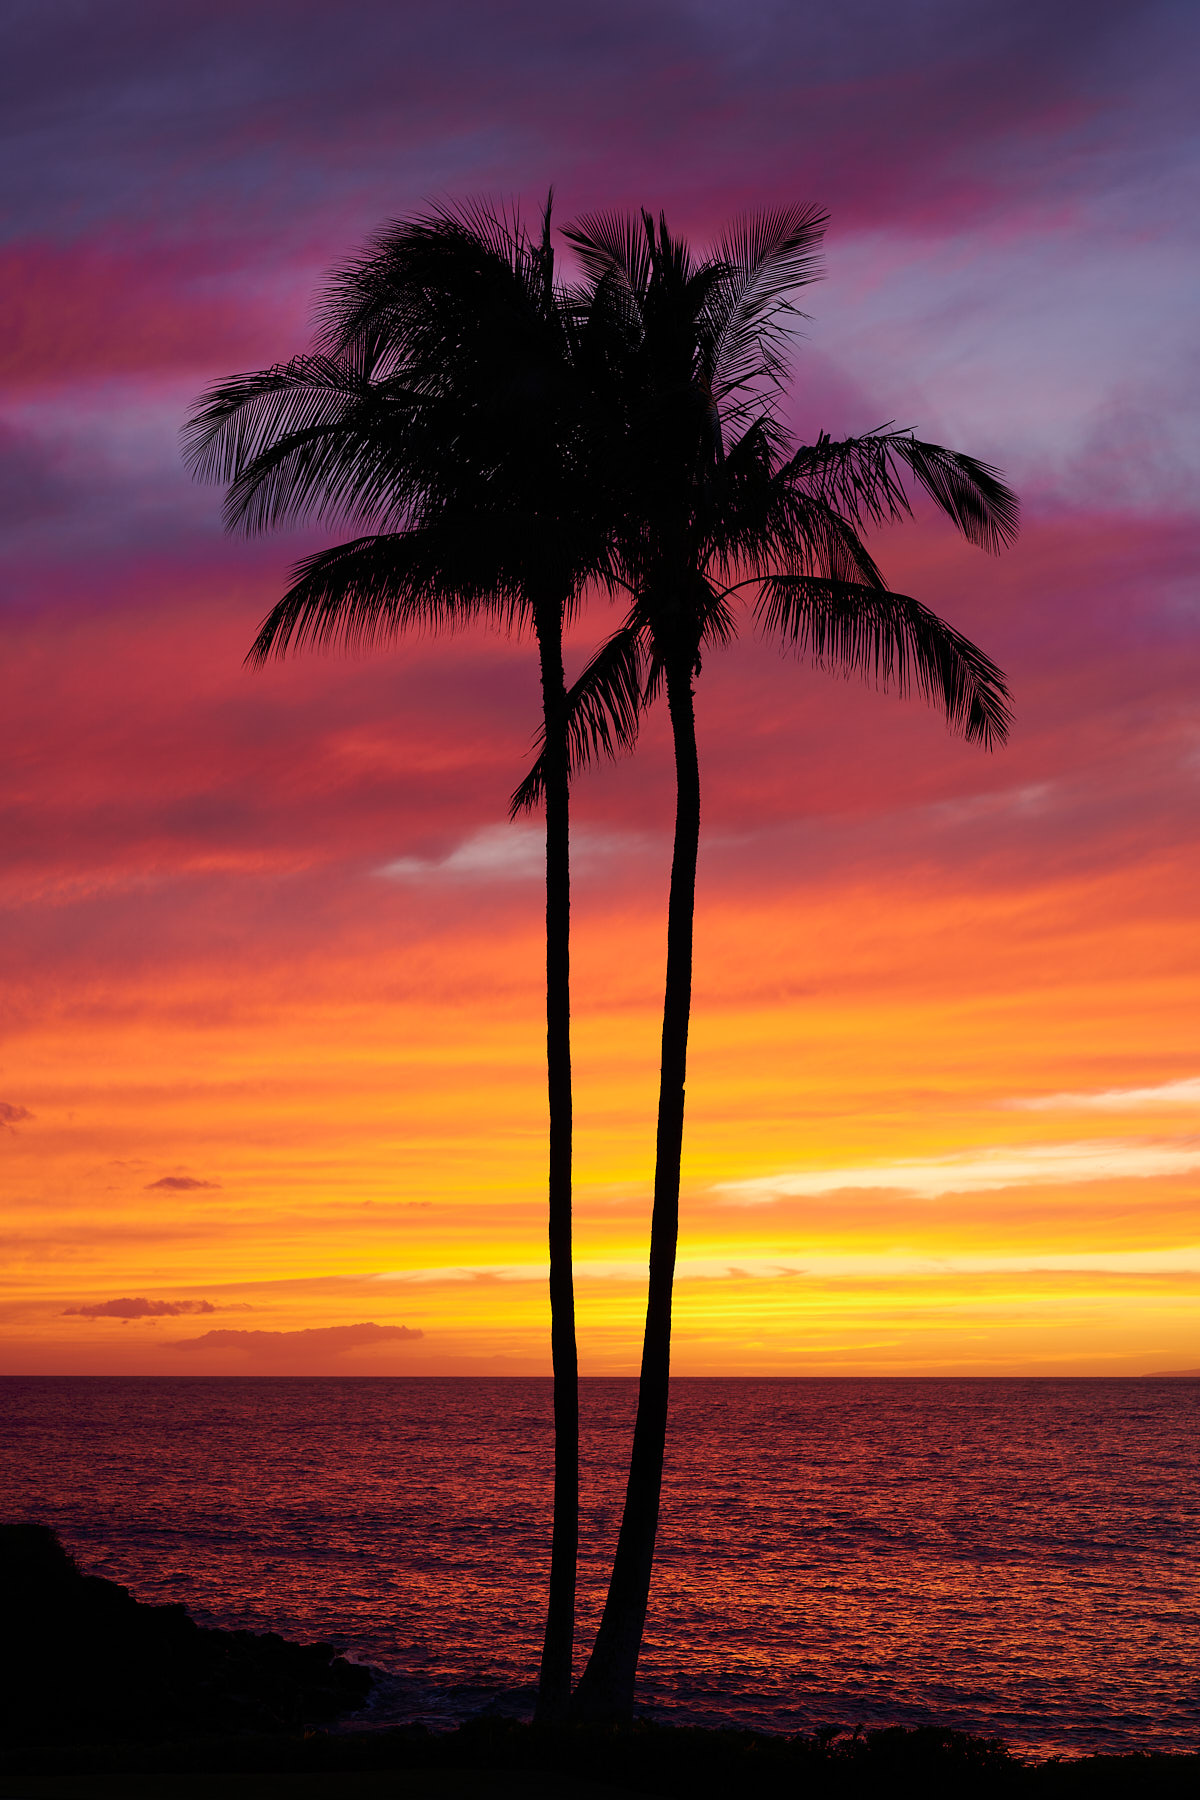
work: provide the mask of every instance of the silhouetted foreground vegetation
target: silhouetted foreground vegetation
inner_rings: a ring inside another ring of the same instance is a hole
[[[182,1605],[144,1605],[117,1583],[83,1574],[49,1528],[30,1523],[0,1526],[0,1592],[3,1596],[3,1678],[0,1707],[4,1743],[61,1744],[120,1738],[161,1739],[192,1734],[285,1731],[329,1721],[362,1704],[373,1682],[369,1671],[337,1657],[329,1644],[299,1646],[274,1635],[198,1627]]]
[[[997,1800],[1141,1800],[1191,1800],[1200,1785],[1200,1755],[1095,1756],[1067,1762],[1023,1763],[997,1741],[944,1730],[887,1728],[863,1733],[786,1737],[738,1731],[715,1731],[639,1723],[632,1726],[535,1726],[485,1719],[442,1734],[413,1728],[384,1731],[255,1734],[154,1743],[112,1743],[6,1750],[0,1757],[0,1784],[13,1775],[199,1774],[345,1775],[347,1797],[357,1792],[352,1777],[395,1772],[397,1800],[405,1793],[404,1773],[471,1771],[498,1777],[550,1776],[674,1800],[811,1800],[879,1800],[879,1796],[995,1796]]]
[[[721,1800],[744,1794],[754,1800],[845,1800],[891,1794],[1001,1796],[1035,1800],[1090,1800],[1094,1796],[1190,1798],[1200,1789],[1200,1755],[1132,1755],[1026,1765],[998,1741],[935,1728],[821,1732],[792,1737],[733,1730],[706,1730],[653,1724],[532,1726],[501,1719],[475,1720],[444,1734],[416,1728],[327,1732],[311,1728],[363,1703],[372,1681],[368,1671],[334,1656],[329,1645],[297,1646],[276,1636],[203,1629],[181,1607],[142,1605],[117,1583],[83,1575],[50,1530],[36,1525],[2,1525],[0,1529],[0,1591],[4,1596],[3,1741],[0,1750],[0,1792],[15,1792],[13,1777],[211,1774],[346,1776],[346,1796],[356,1794],[355,1775],[458,1770],[498,1776],[536,1775],[595,1783],[670,1800]]]

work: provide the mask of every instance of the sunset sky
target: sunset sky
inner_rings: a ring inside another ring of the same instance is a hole
[[[871,540],[886,575],[974,637],[1008,672],[1017,715],[1011,745],[991,755],[959,741],[924,707],[810,670],[747,635],[705,665],[697,699],[705,797],[675,1359],[678,1373],[1123,1373],[1200,1367],[1200,694],[1195,9],[1151,0],[846,0],[627,0],[523,3],[9,0],[6,25],[2,371],[3,709],[0,1373],[542,1373],[548,1371],[540,827],[504,823],[538,718],[532,645],[488,634],[408,641],[359,661],[309,655],[251,674],[241,660],[297,556],[337,533],[226,539],[218,490],[192,485],[178,458],[178,427],[207,383],[302,349],[322,277],[382,222],[437,200],[487,196],[537,209],[553,182],[556,214],[651,205],[702,244],[740,209],[799,200],[830,209],[826,280],[809,291],[787,416],[804,435],[899,424],[1000,465],[1025,506],[1018,547],[991,560],[928,514]],[[652,715],[638,756],[580,780],[574,800],[578,1300],[584,1373],[634,1373],[644,1297],[672,792],[663,717]],[[600,599],[577,630],[574,667],[610,625]]]

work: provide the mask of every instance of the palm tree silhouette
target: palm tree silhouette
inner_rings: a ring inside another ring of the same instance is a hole
[[[634,1440],[617,1551],[599,1634],[571,1706],[576,1717],[617,1720],[630,1716],[652,1571],[667,1426],[672,1295],[677,1240],[700,800],[693,694],[703,655],[735,635],[737,599],[748,590],[759,626],[816,660],[924,694],[966,738],[989,745],[1005,738],[1009,719],[1004,678],[984,654],[915,600],[890,592],[860,538],[863,527],[910,513],[905,477],[916,481],[971,542],[994,551],[1016,534],[1017,500],[988,466],[893,430],[796,447],[783,429],[774,400],[783,383],[790,295],[815,277],[825,215],[814,208],[792,208],[746,218],[700,260],[659,220],[598,214],[567,233],[592,283],[591,305],[623,344],[612,365],[625,437],[626,488],[619,546],[620,579],[632,598],[628,616],[567,697],[571,716],[605,705],[626,717],[665,686],[677,777],[647,1309]],[[514,795],[514,811],[534,803],[546,783],[540,761]]]
[[[546,922],[549,1244],[555,1444],[554,1513],[547,1620],[539,1682],[538,1716],[561,1715],[571,1690],[578,1535],[578,1395],[572,1259],[572,1107],[569,962],[569,781],[573,761],[632,742],[635,714],[617,695],[592,700],[585,681],[567,715],[562,633],[587,584],[612,574],[602,421],[604,347],[585,306],[555,279],[548,200],[539,238],[528,233],[518,217],[481,204],[437,211],[388,228],[336,277],[326,294],[315,351],[268,370],[222,382],[201,398],[184,432],[184,453],[197,477],[227,482],[226,526],[253,533],[300,518],[352,521],[370,533],[312,556],[296,567],[292,584],[264,621],[247,660],[256,665],[299,646],[369,647],[412,627],[456,627],[481,618],[534,631],[539,653],[543,708],[540,763],[546,823]]]

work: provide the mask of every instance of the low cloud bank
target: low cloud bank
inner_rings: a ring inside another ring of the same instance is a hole
[[[150,1318],[213,1314],[219,1310],[213,1303],[203,1299],[178,1301],[152,1300],[145,1297],[123,1297],[107,1301],[88,1304],[66,1310],[62,1316],[68,1317],[103,1318],[115,1318],[127,1323],[131,1320]]]
[[[334,1353],[382,1343],[417,1340],[424,1336],[422,1330],[401,1326],[362,1322],[352,1325],[292,1330],[256,1330],[221,1328],[208,1331],[195,1338],[174,1341],[171,1347],[185,1351],[236,1349],[255,1355],[273,1356],[298,1349]]]

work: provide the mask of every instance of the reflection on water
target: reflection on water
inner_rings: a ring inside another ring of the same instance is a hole
[[[795,1731],[830,1722],[935,1722],[1002,1735],[1016,1748],[1041,1754],[1108,1748],[1195,1748],[1200,1741],[1200,1381],[756,1380],[677,1380],[657,1568],[639,1694],[659,1716]],[[327,1639],[387,1672],[377,1717],[451,1719],[495,1701],[521,1709],[538,1659],[548,1544],[551,1432],[549,1383],[532,1380],[45,1379],[0,1381],[0,1426],[6,1445],[0,1512],[50,1522],[87,1569],[128,1583],[142,1599],[183,1600],[202,1621]],[[591,1640],[614,1543],[635,1393],[632,1381],[585,1382],[581,1645]]]

